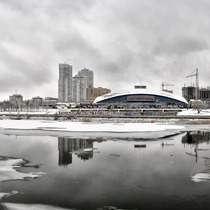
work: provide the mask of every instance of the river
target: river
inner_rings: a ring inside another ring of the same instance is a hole
[[[27,132],[23,135],[10,135],[0,134],[0,209],[9,210],[31,209],[35,210],[62,209],[96,210],[113,210],[119,209],[130,210],[137,209],[142,210],[167,209],[188,209],[192,210],[196,209],[207,209],[210,205],[210,197],[209,193],[210,189],[210,131],[186,131],[162,138],[145,139],[140,136],[135,138],[106,136],[101,135],[93,138],[89,137],[85,138],[42,135],[28,135]]]

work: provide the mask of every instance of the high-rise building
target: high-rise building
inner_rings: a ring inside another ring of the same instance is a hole
[[[58,90],[58,101],[61,102],[71,102],[72,100],[72,66],[71,66],[68,64],[59,64],[59,73]]]
[[[86,89],[84,85],[85,84],[84,79],[83,77],[79,75],[75,75],[73,78],[73,102],[78,103],[87,101],[86,100]]]
[[[94,78],[93,71],[85,68],[80,71],[78,71],[78,75],[83,77],[84,79],[84,87],[86,88],[90,87],[90,88],[94,86]]]
[[[87,88],[92,88],[94,85],[94,78],[93,71],[85,68],[80,71],[78,71],[78,76],[83,77],[83,84],[84,82],[83,89],[83,97],[84,101],[87,101],[87,97],[86,92]]]

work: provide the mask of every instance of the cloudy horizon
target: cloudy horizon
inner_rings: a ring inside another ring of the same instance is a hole
[[[162,0],[129,0],[76,0],[44,0],[0,0],[0,10],[1,14],[0,23],[1,29],[0,52],[0,66],[1,70],[0,85],[0,101],[9,99],[9,95],[16,93],[23,95],[24,99],[29,99],[35,96],[46,97],[57,97],[58,91],[58,64],[66,62],[73,67],[73,76],[84,67],[94,71],[95,88],[101,86],[115,91],[125,89],[131,89],[136,84],[146,85],[150,88],[159,89],[163,81],[175,85],[168,88],[174,90],[174,94],[181,95],[181,89],[184,84],[195,83],[195,78],[185,78],[197,68],[199,69],[199,84],[204,87],[210,86],[208,79],[210,64],[209,48],[210,44],[209,38],[210,30],[208,22],[210,15],[210,0],[178,0],[174,1]]]

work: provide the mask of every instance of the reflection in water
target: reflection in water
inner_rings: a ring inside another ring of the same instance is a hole
[[[202,131],[193,131],[195,132],[189,131],[182,139],[182,143],[185,144],[193,145],[195,147],[194,150],[194,154],[192,153],[186,152],[187,155],[194,156],[197,163],[199,157],[200,158],[204,159],[204,165],[206,168],[206,169],[200,172],[195,173],[192,177],[192,181],[197,182],[205,181],[210,180],[210,157],[205,157],[199,156],[198,151],[203,152],[201,151],[205,151],[209,150],[204,148],[202,149],[197,147],[204,142],[209,143],[210,139],[210,132]]]
[[[194,148],[194,153],[196,154],[189,153],[185,153],[192,156],[195,156],[196,160],[197,163],[198,154],[199,149],[200,150],[201,151],[206,149],[200,149],[198,147],[198,145],[204,143],[204,142],[209,143],[210,139],[210,132],[202,131],[188,131],[186,135],[182,137],[182,143],[184,144],[191,145],[196,148]]]
[[[166,210],[187,209],[195,210],[199,209],[208,209],[210,202],[209,190],[210,186],[210,157],[209,153],[210,147],[206,132],[189,132],[171,137],[146,140],[140,134],[138,139],[127,138],[119,139],[111,136],[102,138],[106,139],[101,143],[102,139],[80,139],[75,136],[70,138],[66,137],[61,138],[45,136],[17,136],[17,140],[12,136],[8,136],[0,135],[0,154],[9,157],[16,157],[31,161],[25,166],[37,164],[40,169],[32,168],[34,172],[40,170],[48,174],[38,179],[30,179],[26,182],[15,181],[9,182],[0,182],[0,196],[4,196],[0,202],[0,209],[35,209],[39,210],[62,209],[98,210],[141,209],[153,210],[158,209]],[[17,171],[27,174],[32,169],[20,167]],[[146,145],[146,148],[141,148],[135,149],[135,144]],[[194,150],[197,145],[197,164],[195,161],[195,152]],[[7,192],[20,192],[8,197]],[[96,147],[101,152],[94,155]],[[204,183],[194,183],[194,182],[206,181]],[[193,155],[189,156],[185,153],[190,153]]]
[[[93,143],[96,141],[100,142],[101,140],[82,139],[76,138],[73,139],[71,138],[58,137],[58,141],[59,159],[59,165],[65,165],[72,164],[72,154],[76,154],[77,156],[83,160],[88,160],[92,158],[93,158],[93,153],[95,149],[93,147]]]
[[[199,144],[204,142],[208,142],[209,144],[210,138],[210,132],[202,131],[188,131],[186,135],[183,137],[182,138],[182,143],[185,144]]]
[[[67,165],[72,163],[72,154],[69,153],[72,151],[72,145],[70,141],[66,138],[60,138],[62,137],[58,138],[58,142],[59,158],[59,165]]]

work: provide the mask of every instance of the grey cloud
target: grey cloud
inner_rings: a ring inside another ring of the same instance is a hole
[[[54,41],[53,45],[55,49],[55,51],[59,52],[65,59],[70,58],[70,59],[74,59],[79,63],[86,65],[91,65],[90,69],[92,65],[95,65],[96,61],[99,62],[103,59],[103,55],[102,54],[101,49],[95,48],[91,42],[80,34],[76,29],[72,29],[71,34],[70,32],[62,33],[63,34],[58,33]]]
[[[154,54],[158,54],[157,55],[161,54],[165,54],[166,56],[175,55],[181,56],[185,55],[189,53],[196,53],[200,52],[204,50],[208,50],[209,48],[209,44],[204,40],[195,39],[190,37],[183,38],[177,38],[175,37],[173,41],[173,39],[169,41],[161,40],[159,42],[154,48]]]
[[[108,0],[104,1],[88,0],[44,0],[0,0],[0,10],[1,14],[0,25],[1,29],[0,40],[0,67],[3,73],[0,78],[1,86],[1,91],[7,91],[10,86],[13,90],[17,86],[26,87],[34,94],[32,88],[46,84],[55,83],[52,88],[57,95],[58,63],[69,58],[76,60],[72,68],[78,70],[84,66],[93,70],[95,74],[95,81],[99,86],[103,85],[109,88],[116,87],[126,87],[134,81],[141,81],[145,83],[158,84],[157,89],[162,80],[170,81],[174,77],[179,87],[183,82],[183,78],[196,67],[201,67],[204,76],[208,79],[209,47],[209,16],[210,3],[206,0],[179,0],[175,1],[161,0],[129,0]],[[11,48],[6,51],[3,46],[9,44]],[[180,74],[173,75],[176,70],[182,70]],[[9,81],[10,76],[14,82]]]
[[[85,10],[95,4],[95,0],[76,0],[78,1],[71,0],[65,1],[67,0],[61,0],[57,1],[55,0],[51,0],[48,8],[48,12],[52,12],[57,14],[58,16],[63,14],[68,15],[72,12],[73,13],[79,15],[83,15],[79,12],[84,12],[85,14]]]
[[[52,75],[49,68],[43,64],[42,64],[40,68],[40,63],[37,63],[36,60],[31,59],[33,60],[27,61],[24,56],[24,55],[17,57],[11,54],[0,46],[1,53],[0,58],[2,60],[3,60],[2,64],[1,69],[3,73],[0,78],[0,81],[2,89],[9,88],[13,88],[13,89],[18,86],[23,87],[31,88],[35,86],[41,85],[48,82],[52,79]]]
[[[81,50],[81,49],[85,50],[89,48],[91,48],[87,40],[84,39],[79,32],[74,29],[69,29],[73,31],[70,34],[69,32],[63,33],[58,33],[57,37],[54,41],[54,45],[55,49],[62,53],[63,52],[71,50]]]
[[[76,13],[81,11],[87,7],[89,7],[93,4],[95,0],[76,0],[78,1],[70,0],[58,0],[60,1],[54,0],[37,1],[19,0],[6,0],[8,1],[1,0],[0,3],[5,5],[13,10],[16,10],[26,15],[31,14],[35,14],[39,11],[40,12],[54,13],[58,15],[58,16],[72,12]]]

